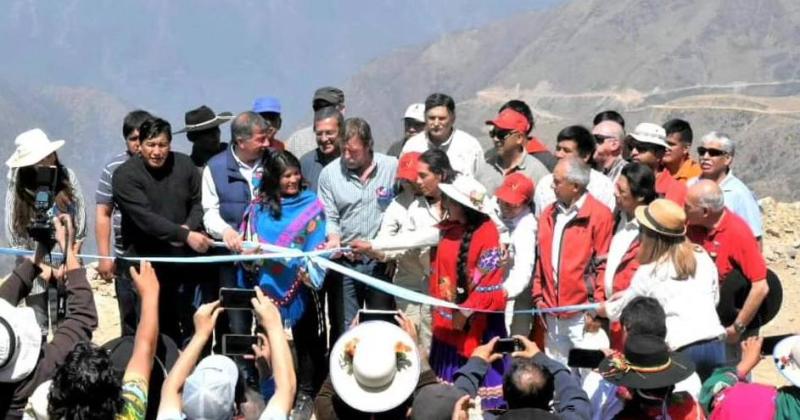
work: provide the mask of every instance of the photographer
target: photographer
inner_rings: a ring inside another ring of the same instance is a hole
[[[43,263],[44,248],[39,246],[34,257],[23,261],[0,287],[0,418],[21,418],[26,401],[38,385],[52,377],[58,366],[62,364],[77,343],[90,341],[93,329],[97,326],[97,314],[91,289],[87,280],[85,269],[81,267],[76,257],[80,247],[80,242],[74,242],[75,236],[69,216],[61,215],[53,221],[56,240],[62,249],[69,249],[65,264],[53,273],[42,276],[46,278],[55,277],[57,282],[63,282],[66,289],[66,317],[56,329],[50,342],[44,342],[36,324],[35,316],[30,308],[17,308],[18,303],[30,293],[34,280],[42,273],[42,269],[49,270]],[[67,273],[62,279],[61,272]]]
[[[76,176],[73,171],[62,165],[58,158],[56,151],[64,145],[64,140],[51,141],[41,129],[32,129],[17,136],[15,141],[16,151],[5,163],[10,169],[8,186],[5,203],[5,232],[9,246],[17,249],[34,250],[37,240],[30,232],[34,219],[46,220],[61,214],[69,215],[76,232],[76,240],[82,240],[85,236],[85,214],[84,199]],[[42,328],[42,333],[46,335],[48,322],[46,282],[41,278],[33,283],[32,290],[26,301],[36,312],[37,321]],[[45,202],[37,205],[37,190],[47,190],[49,196]],[[43,172],[49,168],[54,168],[54,174]],[[46,236],[47,223],[44,224]],[[46,207],[37,210],[37,206]]]

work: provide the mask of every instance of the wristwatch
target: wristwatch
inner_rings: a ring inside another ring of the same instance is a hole
[[[737,334],[741,334],[745,331],[747,327],[743,324],[738,321],[736,321],[733,323],[733,327],[735,331]]]

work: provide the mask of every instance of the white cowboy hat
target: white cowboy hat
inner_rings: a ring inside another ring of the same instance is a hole
[[[411,337],[398,326],[384,321],[371,321],[362,323],[343,334],[334,345],[330,354],[330,375],[333,386],[338,396],[349,406],[366,413],[378,413],[390,410],[400,405],[412,394],[419,380],[420,370],[420,361],[418,348]]]
[[[784,377],[796,386],[800,386],[800,335],[793,335],[782,340],[776,344],[773,353],[773,358],[777,368]]]
[[[6,165],[11,168],[16,168],[34,165],[63,146],[65,142],[64,140],[57,140],[51,141],[41,129],[36,128],[31,130],[26,131],[18,135],[15,140],[16,149],[10,158],[6,161]]]
[[[441,183],[439,186],[442,192],[450,198],[465,206],[489,216],[493,216],[492,207],[486,189],[482,184],[472,177],[459,174],[451,184]]]
[[[28,307],[22,308],[15,307],[3,299],[0,299],[0,383],[13,383],[25,378],[32,372],[36,365],[39,357],[42,339],[41,330],[37,323],[33,309]]]

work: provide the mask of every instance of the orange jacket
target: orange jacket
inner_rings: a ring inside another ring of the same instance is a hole
[[[539,301],[539,308],[547,308],[588,303],[591,297],[603,297],[603,275],[605,268],[605,262],[613,233],[614,219],[609,209],[587,193],[586,199],[575,218],[566,224],[561,242],[560,260],[558,269],[559,281],[557,287],[554,281],[552,260],[553,252],[552,248],[555,224],[557,202],[545,208],[539,219],[538,246],[538,258],[533,280],[533,302]],[[575,313],[559,313],[559,317],[571,316]]]

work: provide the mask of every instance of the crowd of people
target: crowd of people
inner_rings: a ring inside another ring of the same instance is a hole
[[[614,418],[735,418],[747,409],[748,418],[793,418],[800,408],[800,336],[786,337],[775,349],[777,366],[795,386],[780,389],[746,382],[762,354],[760,328],[780,309],[782,288],[761,254],[762,218],[754,193],[734,174],[735,141],[728,135],[712,131],[696,142],[689,122],[676,118],[664,123],[642,122],[629,131],[622,115],[612,109],[598,113],[589,125],[571,125],[558,132],[553,152],[534,136],[534,113],[524,101],[509,100],[486,123],[494,147],[484,151],[476,137],[456,127],[456,102],[440,92],[406,108],[403,138],[379,153],[368,121],[346,115],[344,92],[324,86],[312,97],[313,123],[281,141],[281,103],[276,97],[257,97],[250,110],[235,115],[203,106],[186,112],[184,127],[175,131],[169,122],[141,109],[130,112],[122,122],[124,148],[103,167],[96,192],[97,281],[114,281],[120,319],[120,337],[100,346],[90,343],[99,320],[84,262],[78,258],[86,232],[86,204],[78,180],[56,153],[66,143],[35,129],[19,134],[10,158],[5,223],[8,247],[29,251],[0,288],[0,412],[5,418],[60,419],[306,419],[413,418],[417,419]],[[32,224],[43,209],[52,224],[52,240],[33,234]],[[190,156],[171,150],[173,135],[185,134],[193,146]],[[301,251],[304,256],[273,258],[268,253]],[[195,256],[231,256],[199,264]],[[230,141],[222,142],[223,125],[230,124]]]

